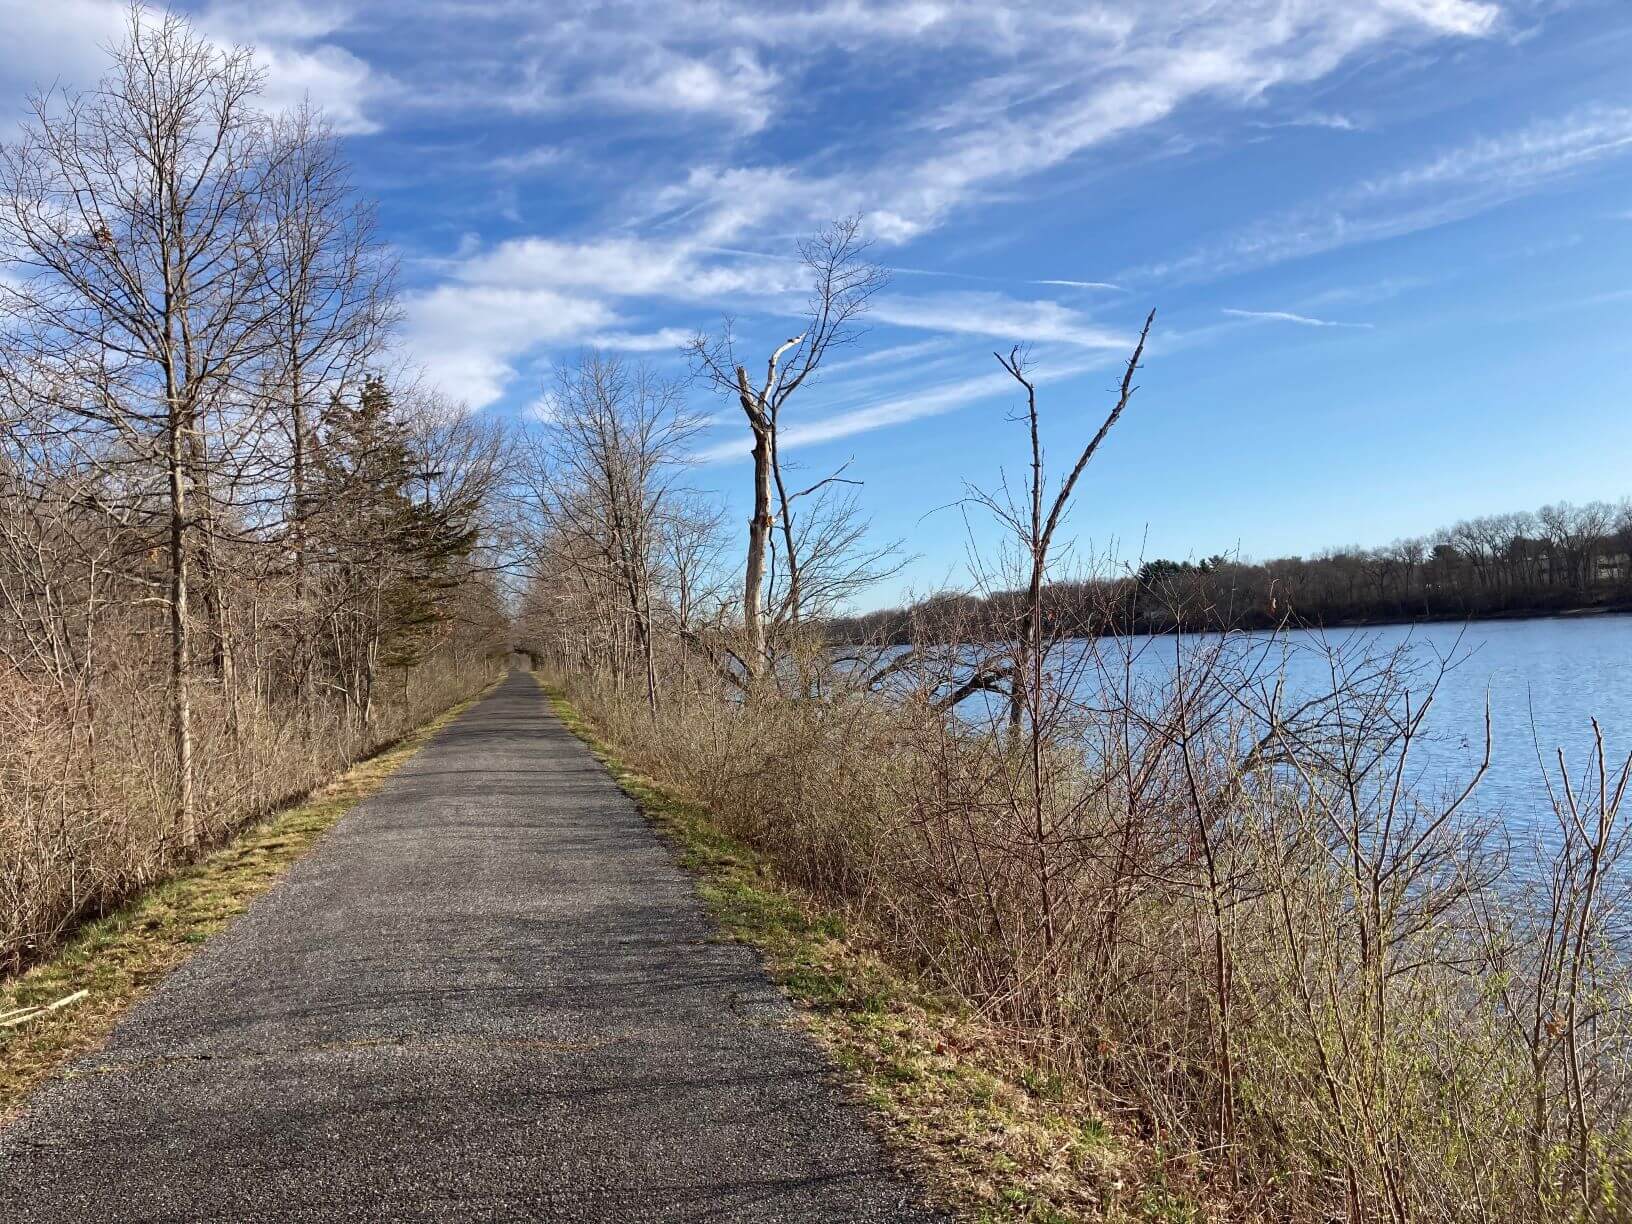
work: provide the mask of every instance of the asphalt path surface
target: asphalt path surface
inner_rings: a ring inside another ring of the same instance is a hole
[[[899,1176],[748,948],[716,941],[687,875],[598,763],[549,713],[533,679],[519,671],[437,736],[234,923],[127,1014],[107,1046],[40,1091],[22,1116],[0,1133],[0,1221],[632,1220],[916,1221],[933,1219]]]

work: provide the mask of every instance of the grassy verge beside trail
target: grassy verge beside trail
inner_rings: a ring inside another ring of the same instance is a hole
[[[72,935],[57,954],[13,979],[0,981],[0,1020],[87,991],[79,1001],[0,1030],[0,1120],[17,1113],[31,1092],[76,1057],[100,1047],[125,1011],[197,950],[206,939],[243,911],[358,803],[371,795],[439,730],[478,699],[463,701],[314,792],[306,801],[248,827],[219,849],[105,917],[87,924]]]
[[[890,1148],[923,1179],[937,1205],[978,1221],[1185,1221],[1200,1218],[1192,1203],[1169,1191],[1139,1152],[1140,1146],[1050,1072],[1027,1062],[965,1007],[937,995],[872,953],[864,931],[777,878],[766,858],[722,832],[707,810],[627,767],[566,697],[540,680],[555,713],[585,743],[678,851],[681,864],[697,875],[699,893],[724,934],[758,948],[772,976],[800,1007],[800,1019],[842,1069],[879,1120]]]

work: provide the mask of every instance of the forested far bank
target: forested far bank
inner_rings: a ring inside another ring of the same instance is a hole
[[[1333,549],[1309,558],[1287,557],[1256,563],[1221,555],[1195,561],[1149,560],[1127,574],[1048,584],[1045,616],[1084,635],[1313,627],[1533,616],[1592,611],[1632,612],[1632,498],[1617,502],[1551,503],[1536,511],[1477,517],[1436,532],[1373,549]],[[830,641],[847,644],[946,641],[959,634],[979,641],[1003,636],[1018,592],[991,595],[942,593],[907,607],[833,618],[824,625]]]
[[[501,437],[394,373],[395,271],[369,202],[354,189],[339,143],[316,110],[273,113],[260,102],[262,78],[247,49],[213,46],[183,18],[134,10],[99,86],[38,95],[19,134],[0,147],[0,776],[0,973],[43,954],[66,927],[160,878],[227,834],[487,683],[507,648],[507,614],[483,553],[487,503],[500,473]]]

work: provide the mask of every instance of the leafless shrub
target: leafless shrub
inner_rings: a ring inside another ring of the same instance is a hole
[[[1035,463],[1019,497],[977,496],[1010,530],[1010,548],[980,561],[978,596],[932,600],[885,641],[833,647],[809,635],[782,635],[753,686],[746,659],[710,643],[690,611],[655,643],[668,690],[686,695],[654,712],[618,680],[592,636],[607,626],[577,594],[538,586],[522,634],[562,642],[539,657],[637,765],[708,804],[729,831],[761,848],[786,878],[854,916],[885,953],[961,995],[1030,1054],[1096,1093],[1198,1199],[1231,1218],[1370,1221],[1626,1220],[1632,1127],[1622,817],[1630,766],[1611,768],[1602,739],[1585,774],[1556,769],[1553,834],[1531,869],[1472,806],[1489,754],[1464,777],[1442,782],[1421,763],[1442,677],[1460,661],[1376,648],[1370,640],[1231,632],[1228,606],[1186,604],[1211,588],[1173,581],[1152,592],[1174,625],[1220,624],[1217,634],[1136,638],[1100,636],[1123,612],[1110,585],[1066,572],[1068,552],[1051,547],[1074,485],[1132,395],[1136,351],[1105,420],[1057,496],[1047,493],[1036,392],[1017,354],[1004,361],[1023,389]],[[721,643],[737,628],[723,602],[712,617]]]

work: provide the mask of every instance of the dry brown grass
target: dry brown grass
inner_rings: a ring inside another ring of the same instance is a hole
[[[964,1217],[983,1220],[1179,1220],[1190,1218],[1195,1204],[1168,1184],[1142,1143],[1077,1086],[1051,1071],[960,999],[881,956],[877,933],[853,910],[842,914],[778,874],[768,859],[725,831],[714,812],[627,766],[599,731],[557,690],[549,690],[556,714],[586,742],[678,851],[683,864],[699,875],[699,891],[725,935],[757,947],[775,979],[799,1005],[801,1022],[829,1052],[882,1125],[885,1140],[942,1207]]]
[[[193,855],[179,847],[174,819],[175,775],[166,696],[135,670],[106,676],[94,720],[60,710],[44,687],[28,688],[11,677],[0,695],[0,723],[8,732],[0,747],[0,973],[13,972],[50,954],[64,933],[163,880]],[[235,728],[217,693],[201,692],[197,698],[196,795],[202,849],[217,845],[246,823],[299,799],[326,780],[485,685],[494,673],[490,661],[455,668],[438,662],[420,669],[407,701],[398,692],[381,701],[377,716],[365,727],[346,720],[332,704],[312,711],[248,699],[238,701]]]

